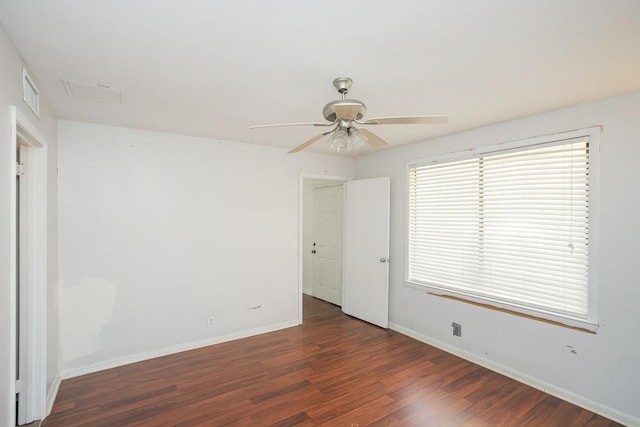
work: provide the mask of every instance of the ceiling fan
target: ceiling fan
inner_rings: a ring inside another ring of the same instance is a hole
[[[294,153],[302,150],[329,134],[328,146],[337,151],[351,151],[354,156],[358,147],[365,143],[375,147],[385,146],[387,142],[365,128],[356,128],[353,124],[364,125],[407,124],[423,124],[444,123],[448,122],[448,117],[440,115],[388,117],[380,117],[361,121],[365,114],[366,110],[365,104],[358,100],[345,98],[352,84],[352,79],[347,77],[339,77],[334,80],[333,84],[341,95],[341,99],[328,103],[323,110],[323,115],[327,122],[294,123],[274,124],[251,126],[251,129],[260,128],[294,126],[332,127],[332,129],[314,137],[292,149],[288,153]]]

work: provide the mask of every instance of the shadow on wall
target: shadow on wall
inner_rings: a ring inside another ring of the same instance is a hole
[[[112,318],[117,288],[117,284],[101,278],[86,277],[81,279],[78,286],[61,287],[60,294],[60,322],[62,357],[63,362],[77,359],[99,351],[101,347],[101,336],[104,327]]]

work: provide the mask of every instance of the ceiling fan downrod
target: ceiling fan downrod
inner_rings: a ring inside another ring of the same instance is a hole
[[[352,85],[352,79],[348,77],[339,77],[335,79],[334,78],[333,84],[341,95],[343,100],[345,99],[345,96]]]

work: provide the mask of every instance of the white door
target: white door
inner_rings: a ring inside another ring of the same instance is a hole
[[[349,181],[344,184],[345,201],[344,218],[344,262],[342,311],[347,314],[384,328],[388,328],[389,229],[390,197],[390,179],[386,177]]]
[[[332,186],[314,188],[313,228],[312,259],[312,292],[314,296],[337,305],[342,305],[342,244],[343,236],[342,232],[343,226],[343,188],[341,184]]]
[[[28,394],[26,388],[29,384],[28,379],[28,318],[27,245],[27,222],[26,218],[27,208],[27,177],[25,173],[27,149],[25,145],[17,143],[16,186],[16,299],[16,346],[17,350],[16,367],[17,420],[19,425],[25,424],[34,420],[28,418],[27,410],[28,406],[27,398]]]

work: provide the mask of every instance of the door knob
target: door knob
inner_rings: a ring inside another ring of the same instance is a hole
[[[314,250],[311,251],[312,254],[315,254],[316,252],[315,248]]]
[[[388,258],[384,257],[381,257],[379,260],[380,263],[386,263],[388,262]]]

